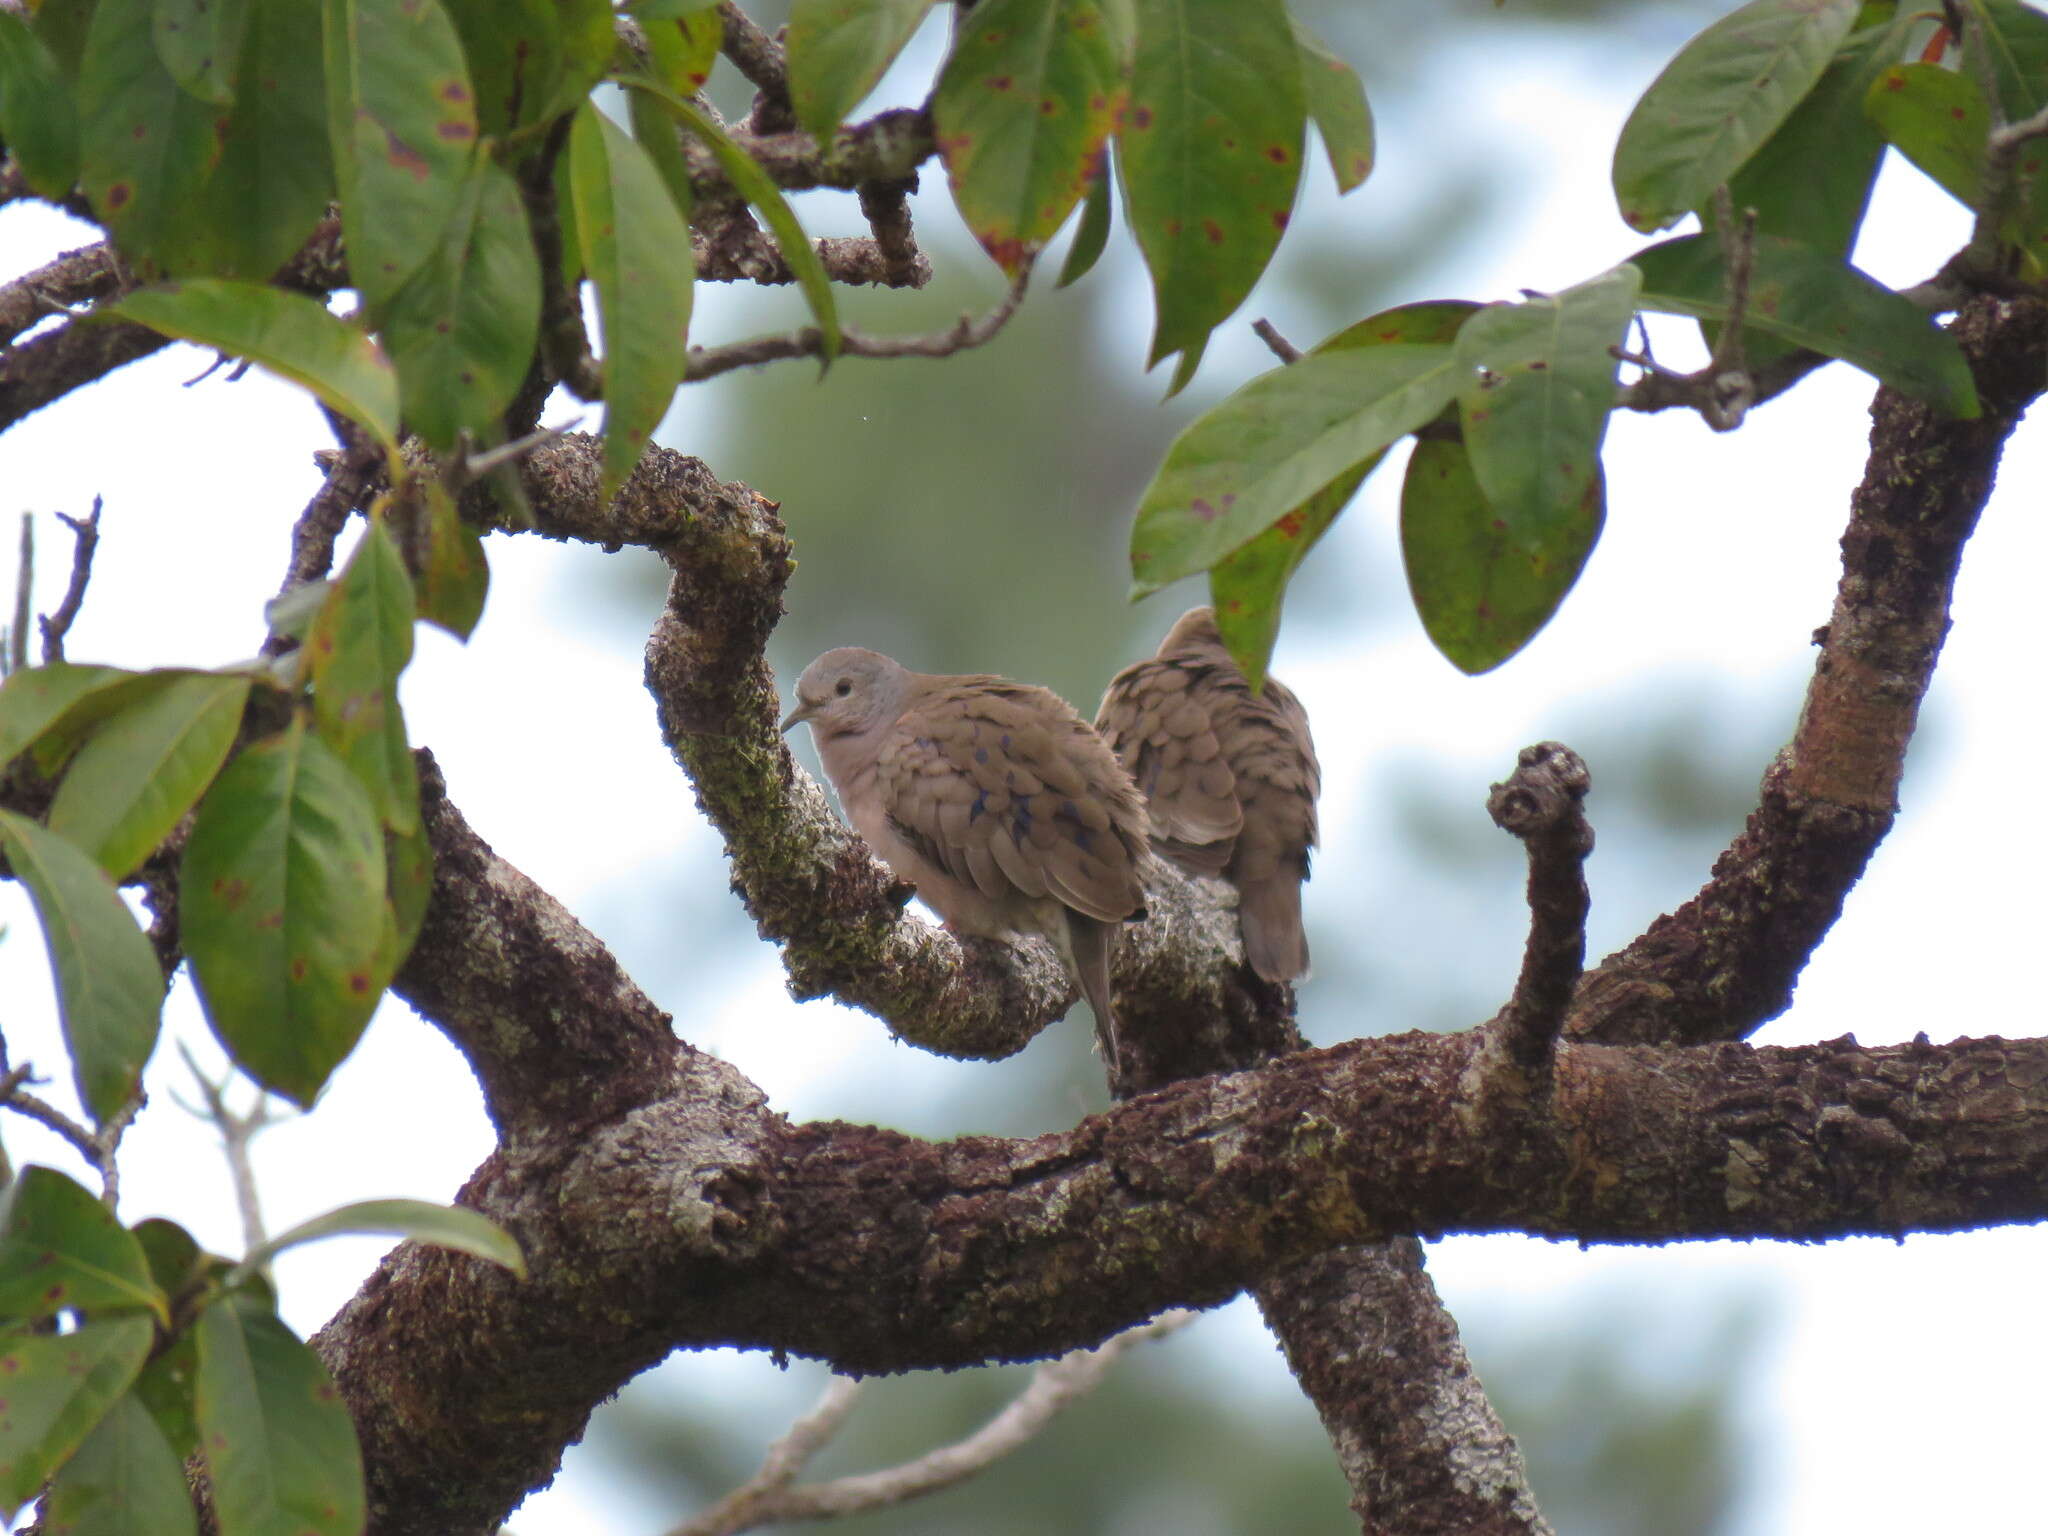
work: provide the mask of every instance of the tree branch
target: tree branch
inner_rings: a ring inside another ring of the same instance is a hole
[[[95,495],[92,511],[81,520],[60,512],[55,515],[72,531],[74,538],[73,562],[65,594],[55,614],[39,618],[43,662],[47,664],[64,659],[64,641],[82,606],[99,537],[98,527],[103,500]]]
[[[1584,963],[1585,921],[1591,904],[1583,869],[1595,841],[1582,804],[1591,782],[1584,761],[1561,743],[1547,742],[1523,750],[1509,782],[1493,785],[1487,806],[1494,823],[1524,843],[1529,863],[1527,897],[1532,922],[1520,974],[1500,1021],[1511,1058],[1524,1070],[1537,1070],[1548,1061]]]

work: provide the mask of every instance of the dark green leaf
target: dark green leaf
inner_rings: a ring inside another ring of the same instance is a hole
[[[1133,596],[1209,567],[1400,437],[1433,419],[1454,396],[1461,378],[1453,350],[1449,346],[1389,345],[1335,351],[1310,357],[1256,378],[1183,430],[1142,499],[1132,537]]]
[[[233,744],[250,684],[250,677],[184,671],[114,715],[88,739],[66,774],[49,812],[48,827],[91,855],[116,880],[128,877],[171,831],[213,779]]]
[[[329,124],[352,282],[377,313],[438,247],[468,171],[478,135],[475,96],[458,34],[440,0],[324,0]]]
[[[35,1495],[45,1480],[79,1445],[133,1381],[149,1351],[155,1327],[147,1317],[126,1317],[88,1323],[64,1335],[17,1335],[0,1342],[0,1374],[7,1382],[4,1414],[0,1414],[0,1520],[9,1519]]]
[[[1283,0],[1139,0],[1137,45],[1126,113],[1118,134],[1118,159],[1126,194],[1126,213],[1151,272],[1159,314],[1148,363],[1195,346],[1238,307],[1265,268],[1290,216],[1300,173],[1306,114],[1300,55]]]
[[[239,1067],[264,1086],[304,1106],[354,1046],[389,977],[383,843],[374,807],[350,768],[318,738],[296,726],[247,748],[233,760],[201,803],[185,856],[181,890],[184,939],[209,1021]]]
[[[1877,131],[1917,167],[1965,205],[1975,207],[1989,127],[1989,110],[1975,82],[1965,75],[1933,64],[1911,63],[1886,69],[1870,87],[1865,104]]]
[[[273,1316],[246,1298],[223,1299],[211,1303],[199,1318],[196,1407],[221,1536],[360,1536],[366,1516],[361,1462],[354,1427],[320,1359]]]
[[[600,78],[615,48],[611,9],[604,0],[442,0],[460,38],[477,99],[480,131],[497,139],[521,127],[546,121],[574,107]]]
[[[55,56],[17,13],[0,9],[0,136],[33,191],[52,201],[70,192],[79,175],[79,127],[72,93]]]
[[[123,1393],[54,1477],[44,1527],[56,1536],[191,1536],[198,1527],[181,1460],[148,1410],[133,1393]]]
[[[156,1041],[165,982],[154,951],[106,872],[72,844],[17,813],[0,810],[0,838],[15,874],[29,890],[42,925],[56,980],[60,1013],[80,1098],[97,1120],[104,1120],[128,1101]]]
[[[1373,120],[1361,80],[1354,69],[1297,20],[1293,31],[1301,57],[1306,107],[1321,137],[1340,193],[1348,193],[1368,178],[1375,159],[1375,137]]]
[[[102,311],[127,318],[169,336],[200,343],[249,360],[316,393],[326,403],[371,431],[381,443],[394,448],[398,425],[398,387],[390,365],[363,332],[329,312],[320,302],[308,296],[253,283],[195,278],[131,293]]]
[[[483,439],[502,432],[502,415],[527,375],[539,334],[541,274],[519,189],[511,174],[488,158],[478,158],[459,192],[457,207],[435,248],[382,312],[382,333],[397,368],[403,421],[431,447],[444,453],[454,448],[462,431]]]
[[[1112,175],[1106,147],[1083,205],[1083,212],[1055,286],[1063,288],[1078,280],[1094,266],[1105,248],[1111,225]]]
[[[643,14],[641,18],[655,72],[678,96],[691,97],[707,83],[724,40],[724,23],[715,4],[698,4],[695,9],[670,8],[658,17]]]
[[[1118,102],[1120,68],[1098,0],[982,0],[963,20],[933,97],[934,132],[962,218],[987,252],[1012,276],[1067,219],[1099,168]]]
[[[391,1234],[459,1251],[501,1265],[523,1278],[527,1272],[518,1244],[499,1225],[472,1209],[409,1199],[385,1199],[359,1202],[338,1208],[302,1223],[260,1245],[243,1260],[243,1269],[259,1269],[289,1248],[340,1234]]]
[[[1513,656],[1545,624],[1578,576],[1600,532],[1604,516],[1604,484],[1597,475],[1574,514],[1530,526],[1499,514],[1483,495],[1461,442],[1430,438],[1417,442],[1404,480],[1401,519],[1403,554],[1412,596],[1431,641],[1459,669],[1471,675],[1485,672]]]
[[[153,1278],[141,1244],[94,1195],[61,1172],[32,1164],[0,1196],[0,1319],[37,1320],[69,1308],[89,1312],[146,1310],[168,1324],[167,1299]]]
[[[160,1346],[134,1383],[133,1396],[143,1404],[181,1461],[196,1454],[199,1449],[194,1397],[197,1374],[197,1347],[193,1329],[186,1327]],[[201,1266],[223,1276],[228,1268],[223,1261],[207,1256],[201,1260]]]
[[[426,508],[429,525],[428,554],[417,585],[419,617],[466,641],[481,617],[488,590],[489,571],[479,532],[460,517],[456,503],[437,483],[428,482]]]
[[[1958,345],[1917,307],[1850,267],[1790,241],[1760,235],[1756,241],[1747,324],[1759,330],[1854,364],[1891,385],[1966,419],[1979,413],[1973,379]],[[1691,236],[1663,242],[1630,258],[1644,278],[1639,307],[1715,320],[1726,318],[1726,302],[1718,242],[1711,237]]]
[[[83,58],[96,0],[41,0],[40,4],[31,9],[31,28],[57,61],[67,77],[75,81]]]
[[[928,13],[932,0],[793,0],[787,42],[791,96],[799,123],[828,145],[834,130],[875,86]]]
[[[253,0],[154,0],[153,37],[159,57],[178,84],[196,98],[225,105],[233,99],[236,73]]]
[[[1634,107],[1619,137],[1613,164],[1613,185],[1623,218],[1639,231],[1659,230],[1707,204],[1714,189],[1731,178],[1813,88],[1856,20],[1861,0],[1751,0],[1692,39],[1661,73]]]
[[[314,689],[314,728],[360,779],[385,825],[404,836],[419,826],[417,775],[407,746],[395,686],[412,655],[415,598],[403,559],[382,519],[374,519],[307,636],[308,675]]]
[[[1963,44],[1965,69],[1973,69],[1980,54],[1988,60],[2004,123],[2021,123],[2048,108],[2048,18],[2037,7],[2014,0],[1963,0],[1968,25]],[[2007,217],[2010,236],[2026,254],[2031,275],[2038,277],[2048,263],[2048,146],[2039,135],[2020,145],[2013,164],[2015,183]]]
[[[627,94],[629,119],[635,141],[646,151],[666,187],[678,213],[687,224],[694,208],[695,194],[688,163],[681,146],[680,131],[660,101],[644,92],[630,90]],[[694,252],[686,249],[678,253],[678,262],[684,275],[694,280]]]
[[[146,1218],[131,1230],[146,1260],[149,1274],[157,1287],[170,1297],[178,1296],[193,1278],[205,1257],[196,1242],[182,1226],[165,1218]]]

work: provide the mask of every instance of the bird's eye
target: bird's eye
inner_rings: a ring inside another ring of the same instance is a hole
[[[843,678],[835,684],[835,692],[837,696],[842,697],[849,695],[852,690],[850,680]]]

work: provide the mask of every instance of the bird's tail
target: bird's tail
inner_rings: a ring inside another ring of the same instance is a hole
[[[1240,919],[1247,961],[1258,975],[1271,982],[1289,981],[1306,974],[1310,960],[1302,924],[1300,876],[1285,870],[1276,877],[1245,883],[1240,894]]]
[[[1113,1073],[1119,1060],[1116,1027],[1110,996],[1110,947],[1115,925],[1066,908],[1069,945],[1076,979],[1096,1018]]]

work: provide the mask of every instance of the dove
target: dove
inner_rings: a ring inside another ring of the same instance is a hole
[[[875,651],[847,646],[821,654],[800,676],[784,732],[805,721],[847,817],[896,876],[908,881],[954,932],[1004,939],[1037,933],[1051,940],[1102,1024],[1113,1062],[1118,1048],[1109,990],[1110,939],[1118,922],[1143,918],[1145,897],[1138,869],[1150,834],[1143,802],[1116,757],[1072,706],[1046,689],[989,675],[917,674]]]
[[[1258,975],[1272,982],[1291,980],[1307,973],[1309,956],[1302,926],[1300,886],[1309,873],[1309,851],[1316,843],[1320,774],[1306,713],[1294,693],[1269,675],[1257,696],[1223,645],[1210,607],[1185,612],[1163,640],[1156,655],[1123,670],[1110,682],[1097,716],[1096,728],[1128,769],[1148,804],[1154,850],[1189,873],[1224,877],[1239,890],[1240,923],[1247,960]]]

